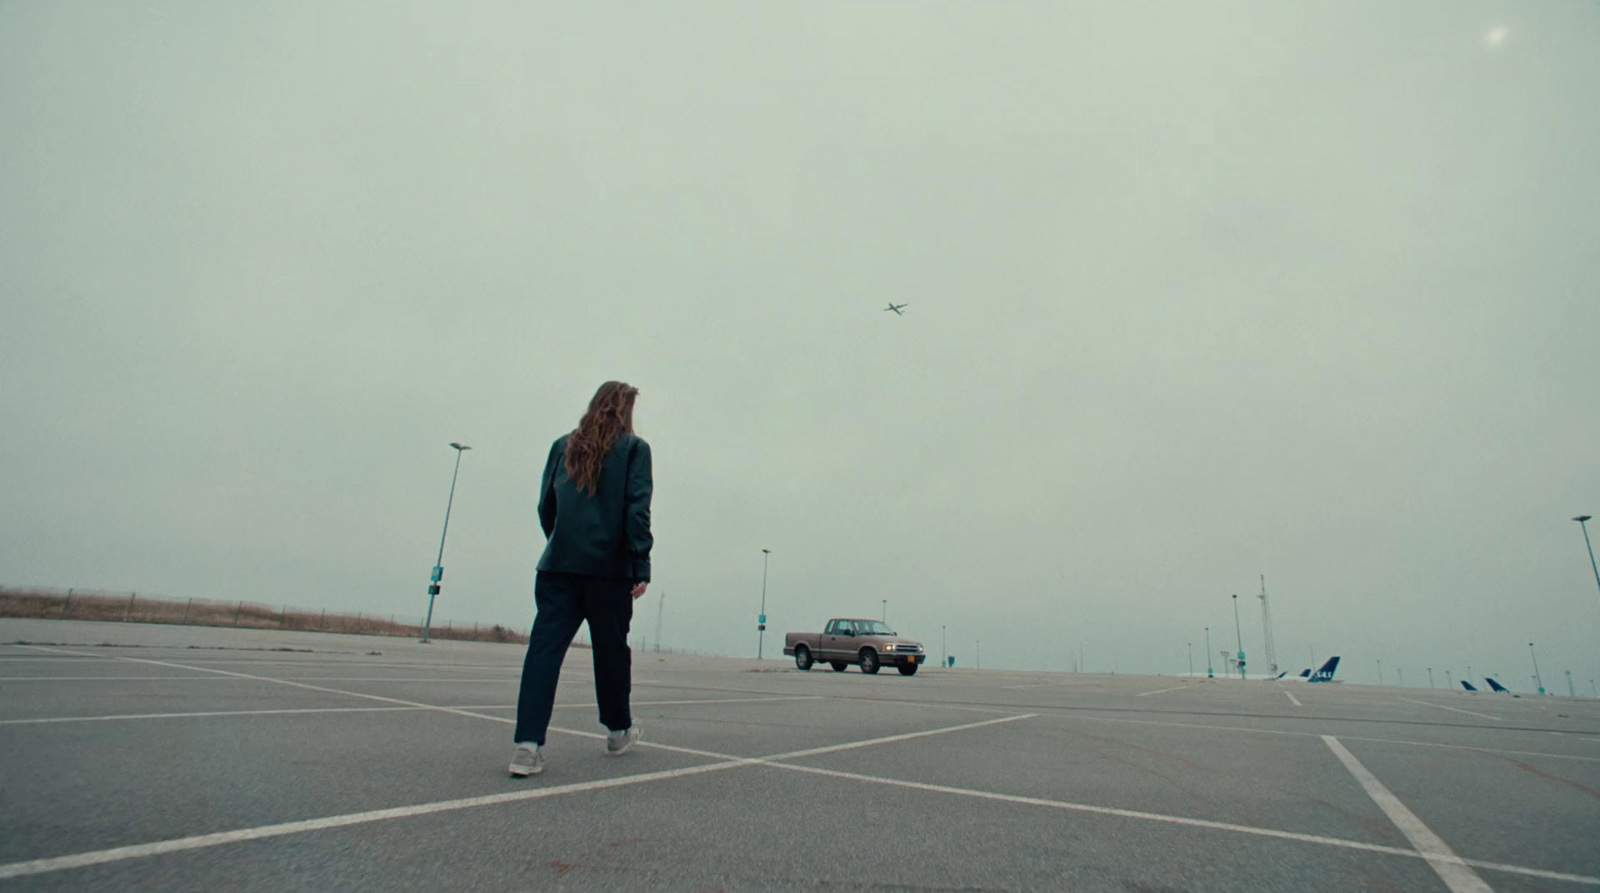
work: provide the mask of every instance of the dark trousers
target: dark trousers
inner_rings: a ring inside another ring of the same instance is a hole
[[[560,670],[570,644],[583,620],[589,625],[599,719],[606,728],[615,731],[630,728],[631,650],[627,643],[633,608],[632,581],[564,573],[538,572],[536,576],[535,592],[537,611],[522,672],[514,742],[535,742],[543,746],[551,716]]]

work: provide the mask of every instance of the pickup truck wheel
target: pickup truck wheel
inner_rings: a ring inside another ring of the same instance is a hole
[[[863,673],[870,674],[876,674],[880,667],[879,660],[876,652],[870,648],[863,648],[860,653],[860,666]]]
[[[845,672],[848,666],[848,663],[841,661],[831,661],[830,665],[835,672]]]
[[[912,676],[919,670],[917,665],[911,664],[913,665],[902,665],[897,668],[902,676]]]
[[[795,660],[798,670],[803,671],[809,671],[814,662],[813,658],[809,650],[806,646],[802,645],[795,648]]]

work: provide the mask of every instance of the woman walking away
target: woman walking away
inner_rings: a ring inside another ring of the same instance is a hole
[[[600,386],[576,429],[553,443],[542,477],[537,515],[548,541],[537,567],[535,590],[537,610],[523,669],[510,774],[516,778],[544,771],[544,747],[561,665],[580,623],[588,621],[600,722],[609,730],[604,753],[619,757],[641,738],[630,714],[631,656],[628,639],[634,600],[643,595],[650,577],[652,469],[649,445],[633,433],[632,416],[638,389],[613,380]]]

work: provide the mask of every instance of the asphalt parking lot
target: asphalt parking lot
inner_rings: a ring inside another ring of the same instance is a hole
[[[635,652],[633,704],[645,741],[623,758],[604,758],[586,650],[568,655],[543,776],[512,780],[506,773],[522,646],[130,624],[0,620],[0,890],[420,890],[453,889],[688,890],[1574,890],[1600,885],[1600,702],[1367,686],[934,669],[909,677],[795,670],[791,663]]]

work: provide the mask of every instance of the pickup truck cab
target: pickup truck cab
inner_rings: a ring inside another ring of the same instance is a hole
[[[783,653],[794,657],[798,670],[809,671],[815,662],[827,662],[835,671],[842,672],[852,664],[859,665],[863,673],[874,674],[884,665],[894,665],[902,675],[912,676],[927,657],[921,643],[897,637],[896,633],[878,620],[846,618],[829,620],[822,633],[787,633]]]

